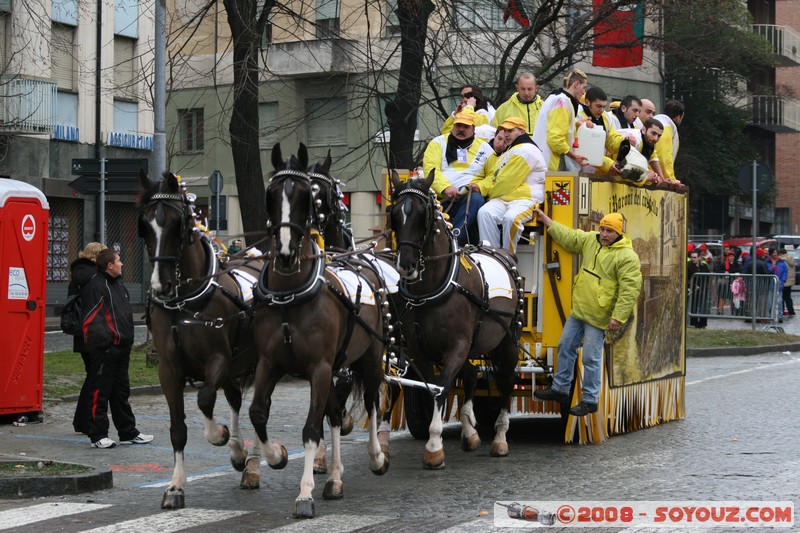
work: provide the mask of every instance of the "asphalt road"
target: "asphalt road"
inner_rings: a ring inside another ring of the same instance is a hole
[[[800,462],[796,453],[800,427],[799,353],[773,353],[755,356],[689,358],[687,366],[686,419],[615,437],[600,445],[565,445],[560,442],[556,421],[526,416],[514,417],[509,434],[510,456],[501,459],[489,457],[487,436],[476,453],[460,451],[458,426],[448,425],[445,434],[447,469],[427,472],[421,468],[422,443],[403,431],[392,434],[390,469],[384,477],[375,476],[367,468],[364,431],[354,431],[343,443],[345,498],[338,501],[324,501],[321,496],[325,476],[316,475],[316,519],[301,522],[290,517],[302,469],[301,427],[307,410],[308,388],[304,382],[281,382],[275,394],[269,429],[271,437],[283,442],[292,457],[285,469],[276,471],[263,466],[261,488],[252,492],[238,489],[240,475],[228,465],[227,451],[205,443],[194,391],[187,391],[189,439],[186,455],[188,476],[185,511],[161,511],[159,506],[164,488],[171,476],[172,454],[168,433],[168,415],[164,400],[157,396],[136,396],[131,399],[140,430],[157,435],[153,444],[102,450],[91,449],[86,438],[71,432],[72,402],[47,407],[44,422],[23,427],[0,426],[0,453],[110,466],[114,471],[114,489],[74,496],[0,502],[0,529],[34,533],[45,531],[179,531],[214,532],[221,531],[392,531],[437,532],[504,531],[494,526],[494,501],[726,501],[755,500],[800,502]],[[220,397],[218,413],[221,420],[229,417]],[[245,434],[253,434],[245,414],[242,427]],[[610,528],[606,531],[648,531],[641,528]]]

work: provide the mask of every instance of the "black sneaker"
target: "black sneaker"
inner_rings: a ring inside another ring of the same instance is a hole
[[[557,401],[561,403],[565,403],[569,402],[569,395],[552,389],[546,389],[544,390],[535,390],[534,395],[537,399],[548,401]]]
[[[597,403],[588,403],[582,400],[580,403],[570,409],[570,414],[577,416],[584,416],[593,413],[597,411]]]

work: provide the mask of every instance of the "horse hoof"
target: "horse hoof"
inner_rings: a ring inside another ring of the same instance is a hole
[[[354,420],[352,415],[348,415],[343,419],[342,424],[340,430],[340,435],[345,436],[349,435],[353,429],[354,425]]]
[[[445,454],[443,448],[435,452],[430,452],[426,449],[423,454],[423,465],[424,469],[431,470],[437,470],[445,468]]]
[[[285,468],[288,463],[288,455],[287,451],[283,445],[281,445],[280,448],[281,457],[278,463],[274,465],[268,463],[271,468],[278,470]],[[313,500],[312,503],[313,505]]]
[[[490,456],[495,457],[506,457],[509,453],[508,444],[505,442],[493,442],[491,448],[490,452]]]
[[[314,502],[313,498],[299,498],[295,500],[293,518],[313,518],[315,515],[315,509]]]
[[[323,491],[323,498],[327,500],[337,500],[343,498],[343,483],[339,480],[329,479],[325,484]]]
[[[377,434],[378,441],[380,445],[381,451],[388,456],[389,450],[389,441],[390,433],[387,431],[379,431]]]
[[[467,451],[475,451],[479,447],[480,443],[480,437],[477,432],[469,436],[462,435],[461,442],[461,446],[462,450]]]
[[[240,489],[253,490],[260,488],[260,462],[258,458],[251,458],[246,462],[247,468],[243,471],[240,483]]]
[[[235,457],[231,455],[230,459],[232,467],[237,471],[241,472],[245,469],[247,461],[247,451],[245,450],[243,457]]]
[[[211,442],[210,443],[215,446],[226,446],[230,438],[230,431],[228,427],[222,424],[222,434],[220,440]]]
[[[315,458],[313,466],[313,474],[323,474],[327,473],[326,458],[323,456],[319,458]]]
[[[185,507],[185,503],[184,490],[171,488],[164,492],[161,504],[161,509],[181,509]]]
[[[381,467],[376,470],[370,470],[376,475],[381,476],[385,474],[388,470],[389,469],[390,461],[388,454],[384,453],[384,461]]]

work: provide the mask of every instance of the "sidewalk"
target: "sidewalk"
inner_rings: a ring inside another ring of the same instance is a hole
[[[736,355],[752,355],[771,352],[800,351],[800,342],[788,344],[776,344],[770,341],[770,337],[775,331],[771,329],[766,330],[762,329],[769,324],[755,323],[755,331],[763,333],[764,337],[764,344],[759,346],[712,348],[687,348],[687,356],[694,357],[699,356]],[[707,330],[753,330],[753,324],[743,319],[718,318],[709,318],[707,322]],[[800,314],[790,317],[786,315],[782,323],[777,324],[786,334],[800,337]]]

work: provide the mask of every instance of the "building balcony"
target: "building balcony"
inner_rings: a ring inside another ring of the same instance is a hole
[[[800,102],[789,98],[774,96],[762,96],[754,95],[750,97],[752,111],[752,125],[758,127],[777,133],[787,133],[800,132]]]
[[[32,134],[49,134],[54,132],[57,101],[57,87],[55,83],[23,78],[10,75],[2,75],[0,79],[0,98],[2,102],[0,106],[0,131],[7,134],[11,133]]]
[[[753,32],[759,34],[771,44],[773,51],[781,66],[800,66],[800,35],[791,28],[784,26],[762,24],[752,25]]]
[[[355,41],[338,38],[330,38],[313,40],[271,44],[267,58],[266,64],[268,71],[277,76],[302,77],[311,76],[350,73],[354,68],[351,60],[352,54],[352,48],[356,45]]]

